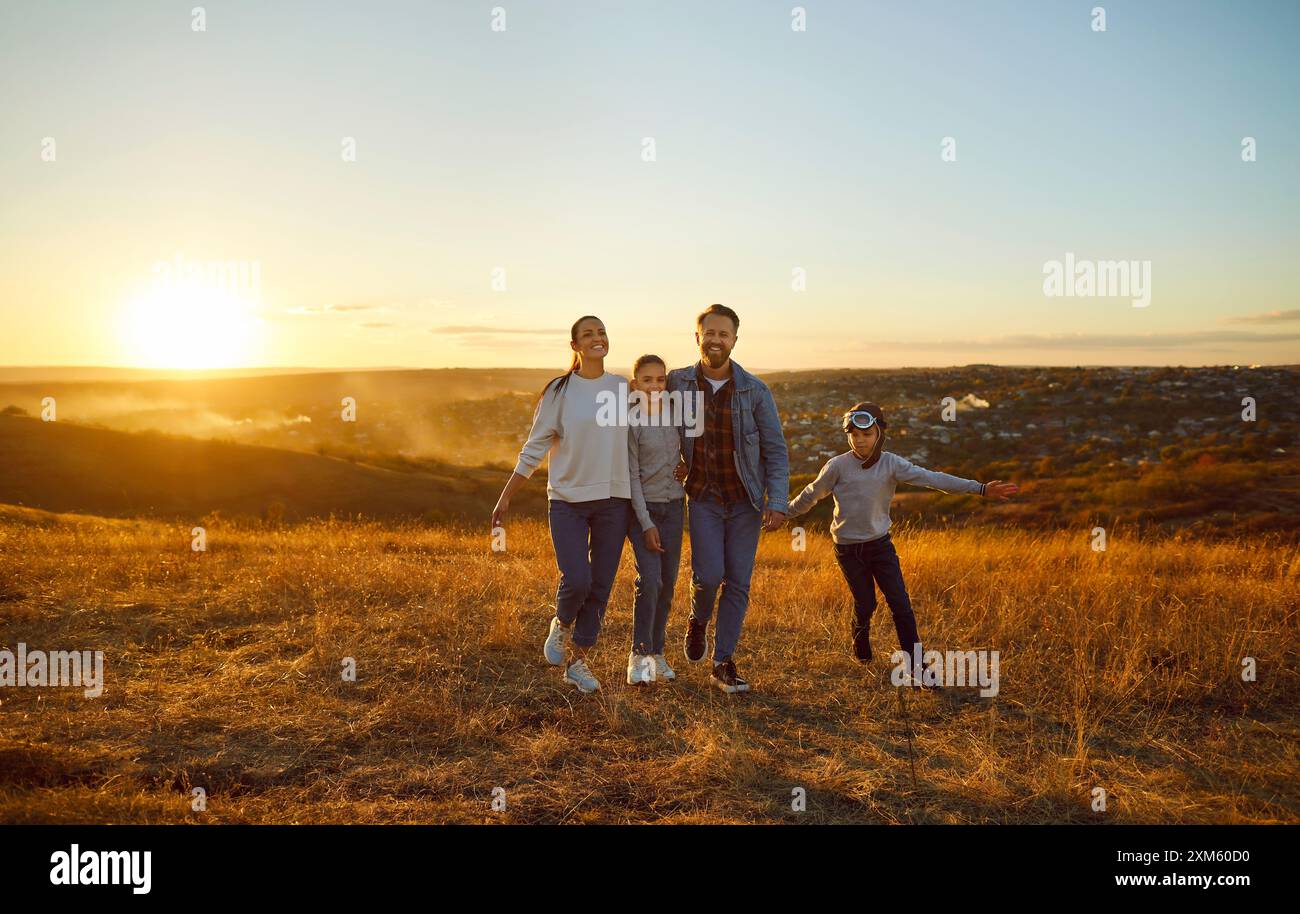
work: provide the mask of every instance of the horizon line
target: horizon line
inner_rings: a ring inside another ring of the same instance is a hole
[[[135,372],[153,374],[199,374],[275,372],[323,373],[338,372],[497,372],[501,371],[526,372],[561,371],[551,365],[333,365],[251,365],[227,368],[157,368],[144,365],[46,364],[0,364],[0,372],[69,371],[114,372]],[[1079,360],[1072,363],[998,363],[994,361],[968,361],[962,364],[928,365],[812,365],[808,367],[771,367],[749,368],[745,371],[760,373],[789,372],[842,372],[941,371],[952,368],[1241,368],[1300,368],[1300,364],[1293,361],[1278,361],[1274,363],[1245,363],[1241,361],[1219,361],[1199,364],[1169,363],[1083,363]]]

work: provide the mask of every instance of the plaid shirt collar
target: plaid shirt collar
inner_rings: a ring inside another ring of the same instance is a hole
[[[702,390],[706,389],[711,392],[715,389],[706,376],[703,371],[703,361],[701,360],[695,364],[695,375],[697,383]],[[730,362],[731,372],[727,380],[734,385],[737,377],[737,370],[738,366]],[[720,392],[724,387],[719,387],[716,392]]]

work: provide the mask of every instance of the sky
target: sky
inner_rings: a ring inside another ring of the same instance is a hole
[[[1300,361],[1300,2],[1054,2],[803,2],[803,31],[789,2],[551,2],[206,2],[184,2],[49,2],[0,4],[0,364],[211,368],[251,366],[567,367],[571,323],[589,313],[605,320],[615,370],[652,351],[682,365],[694,357],[694,316],[715,301],[741,314],[735,360],[756,369],[970,364],[1274,364]],[[1128,261],[1145,288],[1045,293],[1052,262],[1072,264],[1071,282],[1100,262]]]

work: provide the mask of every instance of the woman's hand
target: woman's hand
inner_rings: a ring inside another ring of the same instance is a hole
[[[512,474],[504,487],[497,503],[492,513],[492,530],[503,527],[509,508],[512,494],[527,482],[527,478],[516,472]]]
[[[661,553],[665,551],[662,547],[658,531],[655,526],[645,530],[643,535],[647,549],[653,552],[659,552]]]
[[[688,467],[683,457],[679,462],[674,471],[674,478],[680,483],[684,483],[688,475]]]
[[[1003,482],[998,480],[994,480],[985,484],[985,489],[984,494],[986,498],[993,498],[1004,501],[1009,499],[1009,497],[1018,494],[1019,488],[1016,484]]]
[[[493,530],[503,526],[509,509],[509,496],[503,493],[499,499],[492,513],[491,524]]]

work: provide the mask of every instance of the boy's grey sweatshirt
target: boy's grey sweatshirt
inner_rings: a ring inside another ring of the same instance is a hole
[[[891,529],[890,504],[898,482],[924,486],[948,493],[984,494],[984,485],[976,481],[922,468],[893,452],[885,451],[870,469],[862,469],[863,460],[850,451],[832,458],[824,465],[816,478],[790,503],[789,517],[805,513],[826,495],[834,495],[835,507],[831,530],[834,543],[847,544],[866,542],[883,537]]]

